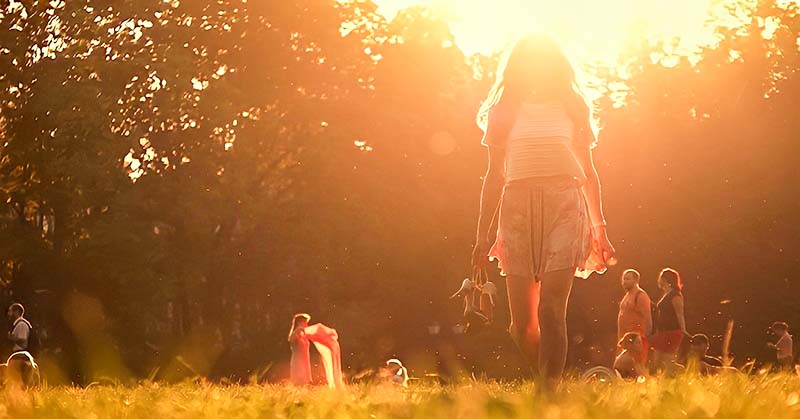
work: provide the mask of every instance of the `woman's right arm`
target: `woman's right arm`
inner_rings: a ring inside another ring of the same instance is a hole
[[[492,223],[496,215],[502,193],[504,182],[505,149],[489,145],[488,150],[488,168],[483,180],[478,221],[477,235],[472,257],[472,263],[474,267],[482,268],[488,265],[489,235]]]

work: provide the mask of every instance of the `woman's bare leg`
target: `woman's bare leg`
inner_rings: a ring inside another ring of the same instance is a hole
[[[545,385],[551,389],[560,383],[566,362],[568,343],[566,319],[568,301],[572,286],[575,269],[567,269],[547,273],[541,276],[541,301],[539,305],[539,314],[541,337],[541,347],[539,355],[539,366],[540,372],[545,380]]]
[[[507,276],[507,287],[511,319],[509,330],[512,338],[522,353],[529,368],[534,372],[538,370],[537,366],[539,357],[540,333],[539,328],[539,306],[540,284],[531,278],[520,276]]]

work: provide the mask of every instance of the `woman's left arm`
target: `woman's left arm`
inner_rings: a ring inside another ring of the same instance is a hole
[[[676,315],[679,326],[684,335],[689,335],[687,331],[686,326],[684,308],[684,302],[683,297],[679,295],[673,298],[672,303],[675,310]]]
[[[582,192],[587,203],[589,213],[589,217],[592,224],[593,245],[598,254],[602,256],[603,260],[607,264],[614,255],[615,251],[607,236],[606,229],[606,222],[603,214],[600,182],[599,177],[594,164],[591,149],[589,145],[580,145],[576,147],[576,156],[586,176],[586,180],[582,186]]]

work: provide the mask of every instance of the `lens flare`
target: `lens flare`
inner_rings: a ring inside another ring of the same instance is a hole
[[[497,0],[490,2],[479,0],[375,0],[379,12],[391,19],[396,13],[405,8],[415,6],[427,6],[448,21],[459,47],[467,53],[489,53],[503,49],[519,35],[530,32],[545,32],[556,38],[578,63],[596,62],[613,63],[621,53],[647,39],[680,39],[677,53],[689,54],[699,45],[712,41],[711,34],[705,23],[710,15],[711,0],[675,0],[667,2],[660,0],[580,0],[565,2],[555,2],[548,0]]]

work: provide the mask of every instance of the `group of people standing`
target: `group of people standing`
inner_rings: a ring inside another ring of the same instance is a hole
[[[653,350],[652,369],[670,375],[687,368],[692,368],[704,375],[737,370],[725,364],[721,359],[708,354],[710,342],[705,334],[691,334],[687,331],[684,307],[683,285],[679,272],[670,268],[665,268],[658,274],[658,286],[662,293],[653,310],[650,296],[640,286],[641,274],[634,269],[627,269],[622,273],[621,284],[626,292],[620,303],[617,326],[618,334],[618,353],[613,367],[622,378],[633,378],[649,374],[648,361],[649,350]],[[782,370],[792,369],[794,362],[792,337],[788,332],[788,323],[777,321],[770,326],[769,331],[776,336],[777,342],[766,344],[774,353],[774,366]],[[684,339],[689,339],[689,348],[685,364],[678,363],[678,356]]]
[[[341,368],[341,351],[336,330],[321,323],[309,325],[310,315],[305,313],[299,313],[294,316],[288,338],[291,351],[290,368],[290,383],[297,385],[307,385],[312,383],[312,373],[310,355],[310,345],[314,345],[318,352],[324,368],[327,385],[331,388],[337,388],[343,386],[343,380]]]
[[[658,287],[663,292],[653,311],[650,297],[640,286],[641,275],[636,269],[628,269],[623,272],[621,283],[626,292],[620,303],[617,326],[619,346],[625,354],[631,354],[631,359],[636,359],[637,369],[647,364],[649,349],[653,349],[653,363],[656,369],[665,370],[671,372],[675,365],[681,344],[685,337],[690,337],[686,327],[682,281],[679,272],[670,268],[663,268],[658,276]],[[634,372],[628,357],[623,355],[616,360],[615,365],[625,375]]]

